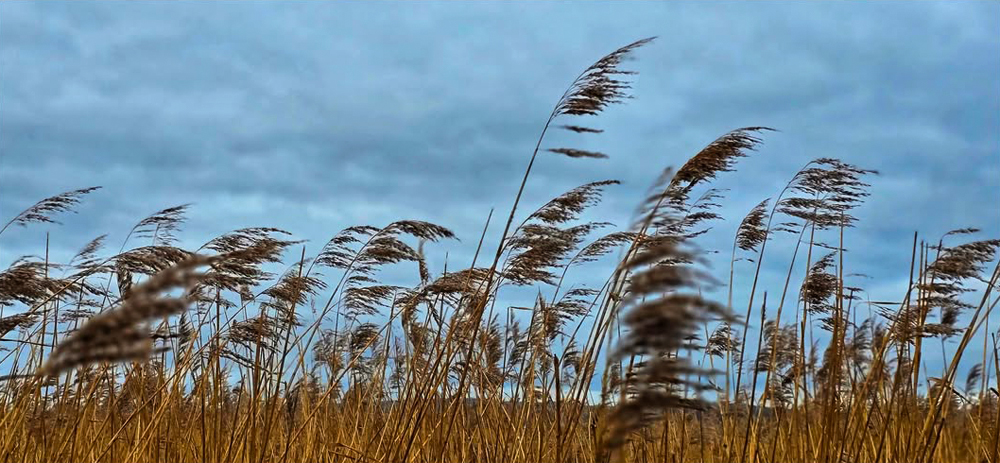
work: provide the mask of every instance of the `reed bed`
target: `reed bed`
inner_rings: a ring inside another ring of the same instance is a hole
[[[675,170],[667,168],[638,204],[631,226],[610,232],[606,223],[580,220],[615,181],[586,183],[539,206],[520,201],[538,156],[603,159],[604,153],[545,145],[549,129],[566,130],[579,137],[599,136],[602,131],[580,123],[631,97],[624,60],[652,38],[621,47],[585,69],[559,98],[542,130],[509,214],[488,221],[504,231],[495,249],[481,238],[474,259],[433,275],[425,262],[424,243],[453,241],[450,229],[416,219],[346,228],[313,254],[281,228],[237,229],[190,250],[177,245],[187,206],[167,208],[138,222],[116,252],[106,252],[106,236],[95,238],[66,264],[25,256],[0,272],[0,333],[5,377],[0,385],[0,453],[3,461],[405,462],[476,461],[541,462],[1000,462],[1000,431],[997,323],[989,321],[998,301],[997,239],[973,240],[974,229],[960,229],[940,237],[900,237],[912,256],[908,288],[893,301],[870,301],[846,281],[844,230],[853,226],[875,172],[834,159],[816,159],[790,175],[786,187],[736,220],[728,276],[710,273],[699,238],[719,216],[725,192],[711,186],[717,175],[737,175],[737,162],[758,150],[771,128],[750,126],[721,135]],[[53,221],[96,190],[89,187],[44,199],[8,221],[2,229]],[[793,250],[783,288],[758,287],[761,269],[775,245]],[[533,306],[508,307],[504,293],[520,287],[538,290]],[[380,274],[388,265],[408,269],[409,285],[383,284]],[[608,272],[601,288],[573,284],[574,274]],[[940,348],[948,360],[942,371],[927,371],[927,350]],[[968,371],[958,371],[973,345],[984,352]]]

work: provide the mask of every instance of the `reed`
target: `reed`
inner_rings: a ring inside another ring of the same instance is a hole
[[[733,461],[1000,462],[1000,389],[996,318],[1000,239],[969,240],[975,230],[962,228],[937,239],[901,243],[900,252],[912,251],[909,285],[898,301],[870,301],[862,288],[849,286],[851,256],[843,232],[857,223],[852,211],[864,205],[873,171],[830,158],[816,159],[794,173],[782,191],[755,206],[734,228],[728,279],[720,283],[708,268],[699,236],[720,219],[725,192],[711,186],[716,177],[738,175],[738,161],[761,150],[768,127],[745,127],[723,134],[676,169],[666,168],[642,199],[627,230],[581,219],[618,181],[588,182],[526,212],[522,200],[540,152],[566,156],[565,162],[589,162],[609,155],[570,147],[545,147],[550,127],[588,138],[604,131],[579,124],[630,98],[626,59],[653,40],[644,39],[617,49],[583,70],[556,102],[537,140],[495,248],[481,236],[474,259],[433,274],[426,263],[424,243],[449,244],[456,236],[444,226],[417,220],[348,227],[313,252],[284,229],[266,227],[238,229],[190,250],[177,247],[188,205],[167,208],[137,222],[117,251],[107,252],[106,234],[90,241],[66,264],[35,257],[22,257],[0,272],[0,333],[5,370],[0,387],[0,453],[5,461],[202,461],[206,462],[391,461],[729,462]],[[98,188],[85,188],[44,199],[8,221],[2,229],[54,221]],[[786,246],[792,255],[782,288],[764,288],[758,276],[776,246]],[[530,287],[538,294],[528,307],[506,307],[508,290]],[[408,269],[411,283],[385,284],[379,274],[388,266]],[[948,360],[943,371],[928,371],[924,358],[938,344]],[[607,272],[602,287],[588,287],[573,281],[582,272]],[[976,365],[959,372],[973,342],[985,351]],[[710,287],[727,291],[726,301],[714,301]]]

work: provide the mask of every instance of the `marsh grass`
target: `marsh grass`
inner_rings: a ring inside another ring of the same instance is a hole
[[[236,229],[191,251],[175,247],[188,206],[169,207],[138,222],[116,253],[104,253],[106,236],[95,238],[65,265],[34,257],[20,258],[0,273],[0,329],[6,373],[0,386],[0,451],[3,461],[193,461],[216,462],[333,461],[665,461],[1000,462],[999,384],[989,383],[1000,369],[995,321],[990,327],[1000,269],[995,262],[1000,240],[969,241],[966,228],[930,242],[914,234],[908,287],[897,301],[869,301],[861,288],[846,286],[844,230],[853,226],[874,172],[833,159],[818,159],[801,168],[775,198],[760,201],[734,229],[728,283],[718,282],[708,271],[698,239],[719,216],[724,191],[709,187],[718,175],[737,175],[737,161],[760,148],[767,127],[747,127],[723,135],[674,171],[667,168],[642,199],[628,230],[607,230],[608,223],[580,221],[585,210],[598,203],[613,180],[583,184],[524,214],[521,199],[539,152],[566,155],[566,162],[589,162],[606,154],[563,147],[543,148],[549,127],[591,137],[603,131],[572,122],[630,98],[624,60],[651,38],[617,49],[583,71],[556,102],[531,156],[495,250],[480,239],[473,262],[432,275],[425,261],[424,242],[449,242],[455,235],[445,227],[417,220],[350,227],[335,235],[314,255],[281,228]],[[88,188],[46,198],[10,220],[1,230],[55,220],[96,189]],[[757,285],[767,249],[777,246],[793,249],[784,286],[765,291]],[[517,286],[538,291],[532,307],[503,307],[504,293]],[[389,265],[413,269],[409,286],[380,282],[380,271]],[[572,284],[582,269],[611,269],[602,288]],[[923,358],[937,343],[948,361],[943,372],[928,371]],[[961,379],[958,366],[973,343],[982,344],[983,356]],[[704,295],[709,287],[726,289],[725,304]],[[745,308],[735,306],[734,293],[748,294]]]

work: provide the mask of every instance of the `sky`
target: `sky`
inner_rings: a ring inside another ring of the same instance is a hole
[[[900,300],[906,288],[913,232],[935,243],[948,229],[980,227],[980,238],[1000,238],[1000,2],[822,2],[818,3],[560,2],[395,3],[385,2],[120,2],[13,2],[0,2],[0,219],[4,222],[42,198],[72,189],[103,185],[61,223],[10,229],[0,237],[0,267],[22,254],[41,254],[49,231],[51,255],[70,257],[90,239],[107,232],[118,243],[138,220],[165,207],[193,203],[181,242],[193,248],[231,229],[270,225],[292,231],[313,253],[338,231],[355,224],[384,225],[401,218],[426,220],[452,228],[461,240],[427,247],[432,270],[469,264],[489,213],[506,218],[539,133],[554,104],[579,72],[608,52],[640,38],[658,36],[623,66],[634,71],[633,99],[583,123],[606,130],[600,135],[552,133],[542,147],[571,147],[606,152],[609,159],[573,159],[543,152],[527,185],[521,208],[526,212],[574,186],[597,180],[620,179],[590,216],[626,227],[646,190],[664,168],[679,165],[717,137],[742,126],[773,126],[759,150],[713,184],[729,190],[720,210],[724,218],[698,244],[719,252],[712,273],[725,279],[734,228],[755,203],[776,195],[797,170],[814,158],[834,157],[881,173],[870,179],[872,197],[856,211],[858,225],[845,233],[846,271],[870,276],[859,282],[874,300]],[[793,243],[786,241],[765,258],[761,287],[780,293]],[[601,284],[611,267],[598,265],[580,274],[579,281]],[[495,245],[503,225],[493,222],[485,235]],[[740,267],[737,286],[744,289],[753,269]]]

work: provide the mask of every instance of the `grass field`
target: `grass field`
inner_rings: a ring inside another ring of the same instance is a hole
[[[724,134],[678,168],[666,170],[639,205],[628,230],[607,233],[602,223],[581,221],[581,213],[598,202],[608,182],[584,184],[541,205],[520,203],[537,156],[605,157],[600,153],[570,148],[540,150],[548,130],[568,130],[576,136],[597,136],[599,130],[572,124],[575,116],[595,116],[630,96],[623,60],[648,39],[618,49],[584,70],[553,108],[509,213],[490,216],[491,227],[502,227],[503,237],[496,249],[480,242],[474,261],[434,276],[427,269],[422,244],[453,239],[453,232],[439,225],[413,220],[344,229],[314,255],[278,227],[235,230],[192,250],[175,247],[186,207],[167,208],[139,222],[118,250],[105,251],[105,237],[96,238],[68,262],[49,262],[47,248],[0,271],[0,324],[5,379],[0,385],[0,460],[7,462],[270,462],[367,461],[644,462],[1000,462],[1000,430],[997,329],[998,240],[974,240],[975,230],[959,229],[943,237],[900,236],[900,245],[913,248],[910,268],[892,269],[909,277],[909,288],[894,301],[864,301],[846,281],[844,229],[855,225],[854,208],[862,207],[875,172],[834,159],[818,159],[789,175],[788,186],[735,221],[729,271],[708,273],[698,236],[717,218],[724,192],[710,187],[716,175],[738,175],[737,160],[754,152],[770,129],[752,126]],[[3,230],[45,222],[73,209],[93,188],[47,197],[9,220]],[[784,287],[764,290],[756,285],[767,251],[777,246],[794,248]],[[507,307],[502,294],[514,287],[539,288],[533,307]],[[410,286],[384,284],[379,270],[396,264],[411,270]],[[605,286],[591,289],[572,283],[582,269],[607,269]],[[927,349],[946,351],[944,370],[926,370]],[[972,370],[958,369],[973,347],[983,349]],[[724,300],[712,300],[701,291],[712,285],[723,288]]]

